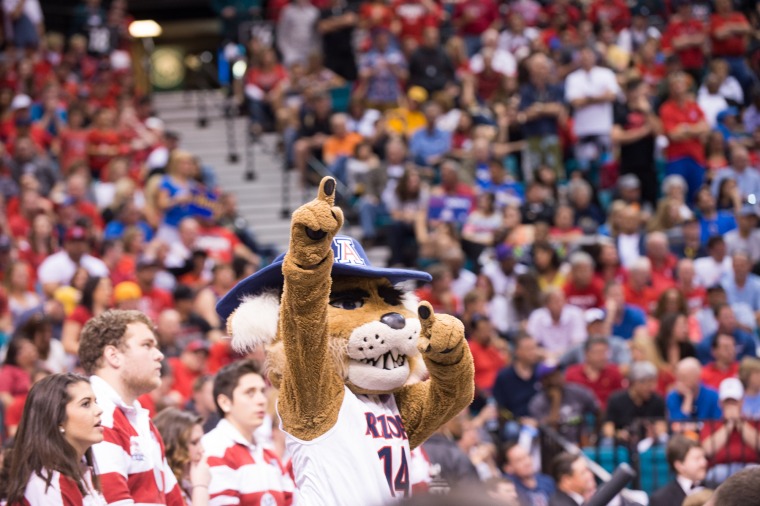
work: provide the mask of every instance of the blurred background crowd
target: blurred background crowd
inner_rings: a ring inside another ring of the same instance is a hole
[[[274,137],[284,165],[258,169],[295,171],[306,196],[323,175],[335,175],[348,230],[388,266],[404,265],[430,271],[433,283],[412,288],[437,311],[457,315],[464,321],[476,368],[474,405],[423,445],[434,475],[450,485],[470,480],[515,487],[522,504],[547,505],[556,488],[549,463],[558,451],[582,451],[583,460],[600,480],[620,462],[630,462],[638,472],[634,487],[651,493],[668,483],[673,466],[667,444],[676,436],[695,442],[705,457],[691,480],[712,487],[760,456],[760,334],[760,6],[751,1],[712,0],[442,0],[214,0],[209,7],[220,21],[219,81],[224,84],[236,115],[248,117],[245,143]],[[0,66],[0,334],[4,358],[0,367],[0,435],[11,441],[31,385],[48,374],[78,370],[79,334],[87,320],[112,308],[141,310],[153,321],[164,364],[162,387],[139,400],[153,415],[170,406],[198,414],[209,431],[217,422],[211,387],[216,370],[239,359],[213,306],[236,282],[266,265],[279,251],[258,241],[238,209],[235,192],[219,183],[215,168],[203,163],[155,111],[162,96],[141,83],[127,0],[86,0],[73,7],[68,31],[49,30],[40,0],[4,0]],[[264,349],[248,357],[263,362]]]

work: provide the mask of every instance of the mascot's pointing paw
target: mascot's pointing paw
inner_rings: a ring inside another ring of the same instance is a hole
[[[415,271],[372,267],[360,244],[350,237],[336,235],[344,222],[341,210],[334,206],[335,180],[328,178],[322,180],[317,198],[293,212],[289,251],[272,264],[239,283],[217,306],[238,349],[268,344],[268,374],[273,384],[279,388],[278,409],[292,459],[297,488],[296,505],[343,505],[376,506],[410,494],[409,452],[470,403],[474,392],[472,357],[465,342],[463,324],[451,315],[434,314],[431,306],[394,286],[405,280],[430,280],[429,274]]]

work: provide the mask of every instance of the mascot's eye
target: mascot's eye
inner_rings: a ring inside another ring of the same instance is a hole
[[[352,310],[361,308],[364,304],[364,301],[361,299],[338,299],[330,302],[330,305],[336,308],[347,310]]]

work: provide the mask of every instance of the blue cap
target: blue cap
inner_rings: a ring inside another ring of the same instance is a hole
[[[361,245],[357,240],[348,236],[337,236],[333,239],[332,246],[334,261],[332,272],[332,276],[351,276],[388,279],[393,285],[408,280],[418,280],[428,282],[432,280],[431,275],[425,272],[401,269],[373,267]],[[238,306],[244,297],[257,294],[269,288],[277,288],[282,287],[284,280],[282,272],[282,265],[285,254],[281,254],[269,265],[236,284],[216,305],[217,312],[225,322],[229,316]]]

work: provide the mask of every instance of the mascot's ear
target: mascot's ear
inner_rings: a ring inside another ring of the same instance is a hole
[[[239,352],[246,352],[260,345],[267,345],[273,342],[276,336],[280,304],[280,296],[279,291],[268,291],[252,296],[247,296],[242,299],[240,304],[227,320],[227,329],[232,338],[232,347]]]

